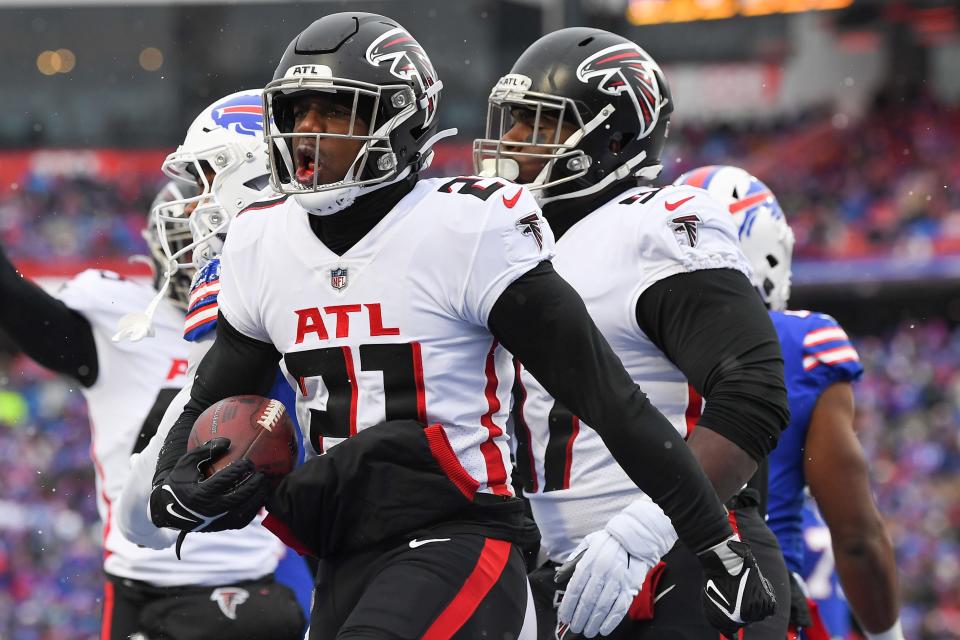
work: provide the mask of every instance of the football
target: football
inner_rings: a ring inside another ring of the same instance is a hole
[[[296,466],[298,448],[293,423],[280,401],[253,395],[244,395],[224,399],[207,408],[194,423],[188,442],[188,448],[192,449],[218,437],[228,437],[232,443],[226,453],[202,469],[206,478],[238,459],[250,459],[274,487]]]

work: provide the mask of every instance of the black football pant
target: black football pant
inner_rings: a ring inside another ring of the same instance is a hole
[[[100,640],[128,640],[131,636],[137,640],[302,640],[305,622],[294,593],[288,588],[274,581],[272,576],[252,581],[244,581],[218,587],[157,587],[141,582],[107,575]]]
[[[415,539],[337,558],[321,560],[317,576],[310,630],[310,640],[359,639],[410,639],[487,638],[493,640],[535,640],[534,609],[530,603],[524,561],[517,546],[506,541],[475,534],[423,535]]]
[[[721,636],[706,620],[702,612],[701,597],[703,579],[700,564],[695,555],[679,543],[662,560],[667,564],[654,589],[653,619],[644,621],[626,619],[608,638],[616,640],[717,640]],[[731,522],[739,532],[741,538],[748,542],[764,576],[770,581],[776,595],[778,605],[776,613],[766,620],[746,627],[738,637],[748,640],[784,640],[787,636],[791,599],[790,579],[778,542],[760,514],[755,500],[745,496],[735,510],[731,510]],[[540,624],[538,637],[542,640],[556,640],[556,610],[563,594],[552,586],[553,568],[545,567],[530,574]],[[573,640],[582,636],[567,632],[561,640]]]

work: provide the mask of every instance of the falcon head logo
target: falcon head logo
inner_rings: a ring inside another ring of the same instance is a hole
[[[415,39],[403,27],[397,27],[386,32],[373,41],[366,51],[366,62],[376,67],[389,65],[390,74],[402,80],[415,82],[420,94],[437,81],[437,75],[427,54]],[[430,98],[427,107],[427,113],[424,126],[428,125],[435,115],[437,100],[435,96]]]
[[[216,602],[222,613],[229,619],[236,620],[236,611],[237,607],[248,600],[249,596],[249,592],[241,588],[235,587],[220,587],[212,591],[210,598],[212,601]]]
[[[661,70],[656,62],[638,46],[632,43],[623,43],[606,48],[592,55],[579,64],[576,74],[579,81],[587,83],[597,79],[597,89],[603,93],[613,96],[625,93],[629,95],[636,110],[641,127],[639,137],[647,137],[658,122],[660,109],[667,103],[662,95],[655,74]]]
[[[535,213],[531,213],[516,221],[515,225],[520,231],[522,235],[532,237],[538,245],[538,249],[542,250],[543,244],[543,232],[539,216]]]
[[[698,225],[703,221],[695,214],[690,214],[677,217],[670,221],[674,225],[673,230],[678,242],[691,248],[696,246],[698,239]]]

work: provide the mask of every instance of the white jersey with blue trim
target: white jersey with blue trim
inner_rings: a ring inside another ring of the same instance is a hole
[[[109,575],[143,581],[157,586],[214,585],[271,574],[283,547],[269,532],[234,531],[190,536],[184,545],[184,561],[178,561],[172,549],[159,551],[139,546],[123,537],[118,524],[118,500],[122,491],[131,481],[131,454],[143,450],[160,425],[162,415],[190,378],[187,372],[191,346],[181,338],[185,314],[166,299],[162,300],[153,319],[154,337],[137,342],[111,340],[121,316],[142,311],[157,293],[152,287],[127,280],[111,271],[87,270],[68,282],[57,295],[69,307],[88,319],[95,339],[99,374],[95,383],[82,391],[88,403],[99,514],[103,522],[104,569]],[[147,470],[149,484],[153,468]]]
[[[685,438],[701,416],[703,401],[684,376],[639,327],[636,317],[637,300],[650,286],[673,275],[708,269],[733,269],[750,276],[750,267],[740,248],[735,224],[726,209],[703,190],[682,185],[662,188],[638,187],[623,193],[577,222],[557,242],[553,268],[579,292],[594,322],[620,358],[630,376]],[[602,528],[611,517],[642,495],[603,444],[597,433],[557,403],[526,370],[515,392],[513,423],[518,442],[516,458],[527,483],[524,488],[542,535],[542,545],[552,560],[563,561],[587,534]]]
[[[222,256],[219,302],[222,315],[233,327],[250,338],[273,344],[283,355],[285,369],[297,392],[298,417],[306,440],[318,454],[361,430],[387,420],[408,418],[443,425],[461,465],[476,480],[478,491],[511,496],[509,452],[505,430],[513,372],[510,357],[492,336],[486,324],[491,308],[508,285],[552,254],[553,238],[532,196],[522,187],[491,179],[463,177],[422,180],[368,233],[341,256],[328,249],[311,230],[308,212],[292,198],[276,200],[242,212],[232,224]]]

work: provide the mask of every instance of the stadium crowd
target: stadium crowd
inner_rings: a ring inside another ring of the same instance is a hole
[[[953,151],[960,146],[960,108],[943,106],[931,100],[917,100],[908,107],[881,97],[862,119],[855,120],[843,114],[820,111],[809,113],[795,121],[745,127],[674,127],[666,149],[664,179],[671,180],[686,170],[707,164],[741,164],[774,188],[797,236],[796,257],[813,259],[895,255],[918,257],[960,252],[960,157]],[[102,180],[97,177],[31,173],[15,185],[0,184],[0,240],[15,258],[27,260],[96,259],[127,256],[144,250],[138,231],[153,195],[162,183],[160,176]],[[438,175],[472,173],[469,146],[457,143],[440,149],[431,173]]]
[[[750,158],[746,165],[775,189],[798,237],[798,258],[844,258],[895,253],[914,255],[960,252],[960,157],[953,152],[960,144],[960,114],[928,100],[907,107],[879,99],[873,109],[858,122],[836,114],[810,114],[786,126],[743,129],[679,129],[670,136],[665,177],[669,179],[694,166]],[[897,551],[904,601],[902,616],[906,637],[924,639],[960,638],[960,400],[960,330],[934,320],[900,326],[884,334],[855,339],[868,373],[858,385],[858,428],[871,462],[880,508],[888,522]],[[97,637],[102,580],[99,540],[85,406],[78,391],[21,356],[0,355],[0,462],[4,469],[0,492],[0,637],[16,640],[53,640]],[[14,185],[0,184],[0,241],[15,260],[46,262],[123,258],[145,250],[139,231],[160,178],[117,181],[84,176],[30,174]],[[469,172],[469,149],[457,146],[441,151],[434,172]]]

